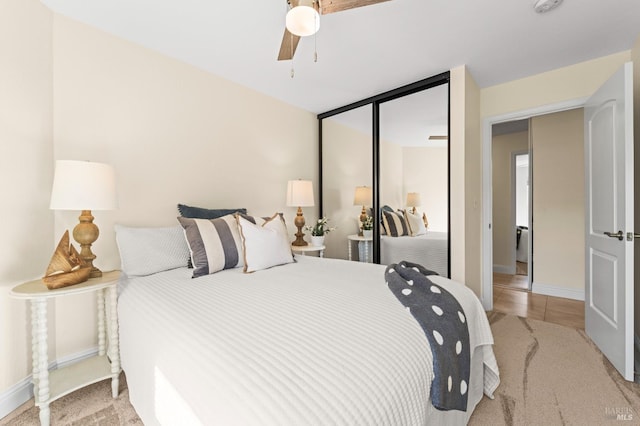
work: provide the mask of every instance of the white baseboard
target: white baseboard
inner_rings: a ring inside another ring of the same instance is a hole
[[[0,395],[0,419],[2,419],[28,400],[33,397],[33,385],[29,376],[13,386]]]
[[[4,392],[0,394],[0,420],[6,416],[33,397],[33,386],[31,382],[31,377],[27,377],[8,389]],[[98,353],[98,348],[94,347],[84,351],[69,355],[53,361],[49,363],[49,371],[64,367],[95,355]]]
[[[532,285],[532,292],[534,293],[557,297],[566,298],[576,300],[584,301],[585,299],[584,289],[577,289],[562,287],[546,284],[539,283],[534,281]]]
[[[510,266],[506,265],[502,265],[494,264],[493,267],[493,272],[512,275],[515,275],[516,271],[516,266],[514,265]]]

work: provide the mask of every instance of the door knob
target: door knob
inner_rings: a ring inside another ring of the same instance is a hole
[[[608,232],[604,232],[605,235],[611,238],[616,238],[621,241],[624,239],[624,235],[622,231],[621,230],[616,233]]]

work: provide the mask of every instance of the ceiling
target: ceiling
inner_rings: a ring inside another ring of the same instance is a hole
[[[513,133],[528,131],[529,123],[529,119],[520,119],[522,120],[517,120],[499,123],[492,125],[492,136],[498,136]]]
[[[640,31],[640,0],[567,0],[549,14],[536,14],[533,9],[534,0],[395,0],[323,16],[317,38],[318,62],[313,61],[314,37],[302,38],[293,61],[276,61],[283,31],[286,9],[286,0],[178,0],[40,0],[54,11],[152,49],[314,113],[320,113],[466,64],[479,86],[486,87],[631,48]],[[291,79],[291,67],[296,71]]]
[[[429,136],[448,136],[448,84],[443,84],[438,86],[380,104],[380,138],[384,141],[390,142],[400,146],[423,147],[445,147],[449,140],[429,140]],[[372,125],[373,117],[371,105],[367,105],[329,117],[328,120],[334,120],[367,135],[372,135]]]

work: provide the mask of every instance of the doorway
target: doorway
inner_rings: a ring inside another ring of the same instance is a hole
[[[575,100],[544,106],[507,114],[485,118],[483,122],[483,132],[482,155],[483,167],[482,188],[483,205],[482,250],[482,302],[485,310],[492,310],[494,303],[493,278],[493,224],[493,193],[492,189],[493,175],[492,147],[493,131],[493,125],[522,120],[527,120],[531,117],[579,108],[584,105],[584,98]]]
[[[560,160],[551,163],[546,170],[566,170],[582,161],[584,169],[582,182],[574,182],[570,197],[582,196],[583,229],[581,250],[572,250],[581,257],[578,262],[584,262],[582,272],[570,280],[583,284],[581,288],[552,288],[547,285],[547,290],[564,290],[576,297],[567,297],[588,306],[585,330],[589,336],[606,336],[613,333],[594,321],[593,311],[601,309],[594,300],[594,295],[598,297],[605,295],[611,300],[622,301],[613,305],[619,308],[614,319],[619,336],[624,335],[619,344],[602,344],[592,337],[598,346],[629,381],[633,376],[633,287],[634,262],[620,262],[621,266],[615,269],[609,266],[608,274],[601,273],[604,262],[592,262],[596,254],[602,258],[616,259],[604,250],[596,251],[588,238],[595,236],[603,241],[612,238],[624,241],[624,231],[619,228],[627,229],[627,242],[623,243],[625,259],[633,259],[633,235],[633,208],[634,202],[633,179],[633,119],[632,106],[633,92],[632,63],[627,63],[606,81],[588,100],[576,100],[550,106],[539,107],[528,111],[487,118],[483,122],[483,134],[482,155],[483,167],[482,300],[488,310],[493,309],[494,299],[491,273],[487,270],[492,264],[492,225],[491,150],[492,124],[542,114],[586,107],[582,110],[583,138],[582,142],[583,156],[565,157],[561,146],[556,147],[555,152]],[[598,200],[596,208],[602,210],[616,210],[601,196],[610,196],[615,191],[598,189],[600,197],[592,198],[596,184],[604,186],[611,182],[616,182],[607,171],[617,167],[602,166],[594,167],[594,158],[609,160],[609,164],[620,164],[620,174],[625,178],[618,188],[624,188],[624,196],[620,197],[622,206],[616,205],[621,217],[610,214],[607,220],[595,221],[593,214],[594,209],[593,198]],[[572,222],[556,220],[552,224],[559,232],[553,235],[556,248],[547,251],[552,257],[560,252],[558,247],[571,254],[563,227]],[[566,183],[563,175],[559,180],[556,174],[547,184]],[[534,212],[537,235],[541,232],[540,216]],[[536,242],[536,266],[543,250]],[[624,366],[613,351],[621,353],[624,348]],[[615,140],[616,149],[610,149],[605,146]],[[593,170],[599,170],[600,176],[593,180]],[[594,125],[594,120],[604,117],[598,125]],[[537,193],[540,187],[538,183],[534,183]],[[617,228],[617,232],[603,230]],[[535,148],[536,159],[540,152]],[[593,157],[596,148],[601,150]],[[611,153],[623,153],[616,157]],[[557,276],[565,271],[558,270]],[[543,176],[548,173],[536,173]],[[565,264],[572,265],[565,259]]]
[[[583,109],[571,108],[566,111],[536,115],[520,120],[520,128],[506,122],[501,126],[493,126],[491,150],[492,168],[492,289],[493,308],[499,311],[584,329],[584,182]],[[512,128],[507,132],[500,127]]]
[[[531,227],[531,215],[530,204],[531,194],[530,175],[531,171],[530,164],[530,155],[528,151],[527,152],[515,153],[512,160],[513,170],[513,182],[515,195],[512,201],[514,206],[515,216],[516,238],[516,269],[515,274],[518,276],[523,276],[527,278],[527,289],[530,290],[530,284],[532,280],[530,274],[531,269],[529,252],[531,239],[530,235],[533,231]]]
[[[525,119],[493,125],[492,151],[493,179],[492,183],[493,203],[493,285],[512,290],[530,291],[529,267],[530,219],[530,188],[529,147],[530,143],[529,120]]]

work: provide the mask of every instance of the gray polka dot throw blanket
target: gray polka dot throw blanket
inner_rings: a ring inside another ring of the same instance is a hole
[[[404,261],[388,266],[385,271],[385,279],[390,289],[397,298],[412,314],[424,331],[432,350],[434,379],[431,385],[431,397],[433,406],[440,410],[457,410],[466,411],[470,370],[470,353],[469,332],[465,314],[461,306],[452,294],[440,286],[433,283],[427,276],[438,274],[417,264]]]

